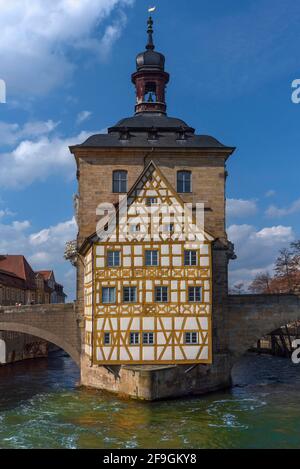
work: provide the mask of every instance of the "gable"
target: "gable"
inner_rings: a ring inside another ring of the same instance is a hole
[[[156,165],[152,161],[144,171],[126,197],[120,200],[118,211],[111,216],[106,220],[107,224],[105,232],[103,229],[103,221],[102,228],[98,235],[101,242],[117,241],[132,242],[136,241],[155,242],[177,241],[198,242],[213,242],[213,237],[204,230],[204,206],[200,206],[200,210],[197,217],[193,216],[192,208],[191,204],[185,204],[181,198],[170,184]]]

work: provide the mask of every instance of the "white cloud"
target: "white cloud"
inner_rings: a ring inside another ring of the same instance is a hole
[[[132,5],[135,0],[18,0],[12,1],[0,0],[0,20],[1,40],[0,45],[1,67],[1,76],[7,83],[8,93],[31,94],[31,95],[45,93],[68,78],[73,71],[75,66],[70,57],[69,51],[82,48],[89,49],[93,54],[97,50],[99,56],[108,54],[113,44],[119,37],[126,21],[123,11],[124,7]],[[106,20],[110,21],[110,25],[105,25],[105,30],[101,31],[102,24]],[[117,18],[110,19],[110,16],[116,10]]]
[[[228,217],[243,217],[255,215],[257,211],[257,205],[255,200],[232,199],[231,199],[227,199],[227,213]]]
[[[11,211],[8,209],[1,209],[0,212],[0,219],[4,219],[2,218],[7,217],[15,216],[15,213]]]
[[[92,114],[92,112],[88,111],[83,111],[79,113],[78,113],[77,117],[76,122],[78,125],[84,122],[90,118]]]
[[[274,205],[272,205],[267,209],[266,214],[268,216],[272,218],[278,218],[294,214],[300,212],[300,199],[299,199],[295,201],[288,207],[284,208],[280,208]]]
[[[231,225],[228,229],[228,237],[235,245],[235,249],[238,259],[230,263],[230,283],[244,282],[247,286],[257,273],[265,271],[272,271],[278,252],[281,248],[288,247],[291,242],[296,238],[292,227],[284,226],[278,226],[268,227],[258,230],[253,226],[249,225]]]
[[[0,141],[2,145],[14,145],[23,139],[28,138],[34,138],[51,133],[59,124],[59,122],[55,122],[51,120],[44,121],[28,122],[22,126],[16,123],[11,123],[11,124],[1,121],[0,122]]]
[[[21,189],[30,185],[36,181],[44,181],[49,177],[55,175],[64,175],[70,179],[74,178],[75,172],[75,164],[74,159],[69,150],[69,146],[81,143],[87,139],[91,134],[98,132],[82,132],[76,136],[68,138],[63,138],[56,136],[42,135],[37,138],[29,139],[21,141],[12,151],[0,154],[0,186],[3,188]],[[43,129],[43,123],[38,123],[35,128],[33,124],[29,124],[26,131],[31,132]],[[22,132],[26,132],[23,127]]]
[[[276,195],[276,191],[274,190],[270,190],[266,192],[265,197],[270,198],[270,197],[274,197]]]
[[[56,274],[56,280],[63,284],[66,277],[67,292],[71,295],[69,299],[73,300],[74,296],[75,284],[72,280],[75,274],[75,268],[72,277],[70,264],[63,259],[65,243],[76,238],[77,230],[77,226],[74,218],[72,219],[44,229],[37,232],[32,232],[31,224],[28,220],[20,221],[14,221],[9,224],[0,223],[0,254],[23,254],[35,270],[54,270]]]

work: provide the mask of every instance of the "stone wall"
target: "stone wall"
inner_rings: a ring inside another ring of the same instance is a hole
[[[173,398],[185,396],[200,395],[226,388],[231,386],[231,370],[232,364],[227,354],[216,354],[214,360],[214,365],[180,366],[132,366],[112,367],[110,370],[104,367],[95,366],[91,366],[87,357],[83,356],[81,363],[81,384],[85,386],[115,393],[121,396],[143,400],[152,401],[169,398]]]

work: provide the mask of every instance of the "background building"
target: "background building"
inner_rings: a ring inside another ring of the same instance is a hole
[[[34,272],[24,256],[20,255],[0,255],[0,306],[9,306],[37,304],[64,303],[66,296],[63,290],[63,286],[55,282],[54,271],[48,271]],[[0,359],[0,364],[5,364],[21,360],[47,356],[49,344],[45,341],[29,335],[14,332],[0,331],[0,340],[1,344]]]

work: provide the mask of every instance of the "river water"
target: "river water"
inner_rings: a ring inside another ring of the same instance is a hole
[[[193,399],[176,400],[156,403],[144,403],[122,400],[98,391],[92,391],[76,387],[79,377],[78,370],[69,357],[62,354],[45,359],[32,360],[0,368],[0,448],[172,448],[300,448],[300,366],[293,365],[289,360],[266,356],[246,355],[234,369],[233,376],[235,386],[231,390]]]

